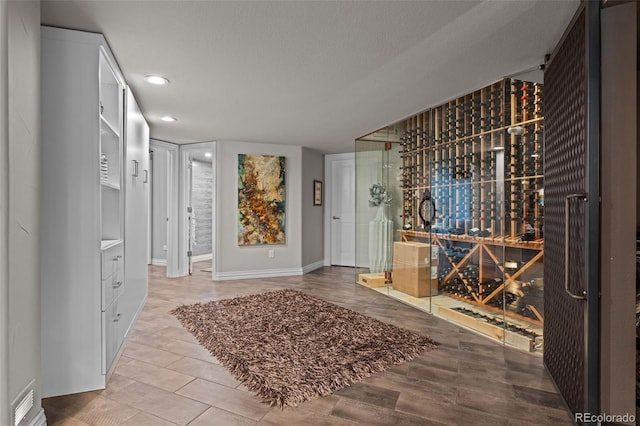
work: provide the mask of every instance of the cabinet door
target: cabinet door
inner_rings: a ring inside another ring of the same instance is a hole
[[[123,316],[121,325],[126,333],[136,313],[145,299],[147,292],[148,273],[147,269],[148,235],[148,205],[150,193],[149,168],[149,128],[130,90],[127,90],[125,108],[125,143],[126,161],[125,184],[125,273],[124,280],[127,291],[120,300],[121,310]]]
[[[122,343],[118,333],[120,325],[121,315],[118,309],[118,299],[115,299],[112,304],[108,306],[104,312],[102,312],[102,319],[103,353],[102,374],[106,374],[110,369]]]
[[[105,311],[124,290],[123,284],[124,280],[124,273],[123,244],[119,244],[102,251],[102,282],[101,280],[102,292],[101,296],[102,304],[102,311]]]

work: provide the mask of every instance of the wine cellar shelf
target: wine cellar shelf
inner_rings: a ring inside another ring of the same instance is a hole
[[[405,132],[400,136],[402,169],[398,177],[402,192],[402,240],[426,240],[440,247],[441,256],[438,268],[438,288],[440,292],[491,311],[505,312],[512,317],[538,325],[543,324],[542,285],[543,232],[544,205],[542,85],[513,79],[504,79],[489,86],[409,118],[404,123]],[[420,212],[421,202],[426,198],[434,201],[436,212]]]

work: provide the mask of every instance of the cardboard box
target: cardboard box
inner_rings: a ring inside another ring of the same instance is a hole
[[[437,265],[439,252],[437,246],[434,247],[430,244],[411,241],[407,242],[395,242],[394,245],[392,287],[397,290],[415,297],[426,297],[438,295]],[[433,278],[433,268],[436,267],[436,276]]]
[[[405,242],[394,242],[394,261],[398,261],[403,264],[414,265],[438,266],[439,254],[440,249],[438,245],[433,245],[415,241],[407,241]]]

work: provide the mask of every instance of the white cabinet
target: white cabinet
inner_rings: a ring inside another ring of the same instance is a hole
[[[146,271],[129,285],[127,281],[127,268],[137,271],[146,270],[146,260],[140,264],[135,257],[130,263],[127,257],[126,220],[135,221],[136,227],[148,221],[146,212],[132,213],[126,202],[135,207],[135,197],[130,202],[127,191],[144,198],[147,183],[140,183],[143,189],[135,192],[127,178],[127,132],[129,119],[125,112],[125,83],[104,38],[97,34],[55,28],[41,27],[41,131],[42,149],[41,174],[42,248],[41,252],[42,288],[42,394],[46,397],[104,388],[127,334],[142,308],[147,294]],[[141,113],[136,119],[137,126],[146,129],[134,144],[148,143],[148,128]]]
[[[121,299],[121,306],[123,317],[120,324],[131,324],[137,308],[146,297],[148,280],[148,255],[149,247],[148,224],[149,216],[148,211],[151,191],[149,169],[150,165],[149,152],[149,127],[130,90],[127,88],[125,96],[125,123],[124,127],[125,151],[124,183],[125,189],[125,214],[124,229],[125,251],[124,256],[126,268],[124,277],[127,297]]]
[[[124,248],[122,242],[117,242],[102,250],[101,257],[101,308],[104,312],[125,290],[124,283]]]

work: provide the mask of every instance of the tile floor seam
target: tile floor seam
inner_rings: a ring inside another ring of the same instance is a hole
[[[181,358],[177,360],[169,362],[167,365],[158,364],[148,361],[144,361],[146,360],[134,357],[133,357],[129,354],[130,355],[125,355],[126,350],[127,348],[126,347],[124,352],[123,350],[123,355],[140,362],[144,362],[151,365],[162,368],[167,368],[167,366],[174,363],[175,362],[179,361]],[[184,355],[176,354],[171,352],[165,351],[164,351],[176,356],[180,356],[180,357],[184,358]],[[157,349],[159,348],[154,348],[150,346],[146,346],[153,349]]]
[[[149,383],[147,383],[139,379],[137,379],[127,376],[123,376],[128,378],[137,382],[141,383],[158,388],[164,390],[168,392],[175,393],[175,391],[172,391],[168,389],[162,388],[159,387]],[[189,382],[187,384],[191,382],[195,379],[197,379],[197,377],[196,377],[182,373],[167,369],[167,370],[190,378]],[[161,367],[157,366],[157,365],[135,359],[135,361],[141,362],[153,367],[162,368],[164,367]],[[117,369],[113,371],[115,372],[118,369],[116,368]]]
[[[180,371],[175,370],[172,368],[169,367],[174,364],[182,361],[188,358],[189,359],[194,359],[187,356],[182,355],[181,358],[178,359],[170,363],[166,366],[162,367],[173,371],[179,372]]]
[[[196,380],[202,380],[202,378],[198,377],[194,377],[193,379],[178,389],[177,389],[171,393],[181,396],[185,396],[178,393],[181,390],[185,387],[192,383]],[[204,403],[206,404],[205,402],[201,401],[198,402]]]
[[[211,381],[201,377],[196,377],[195,379],[204,381],[205,382],[215,385],[222,386],[229,389],[232,389],[241,391],[253,396],[257,396],[251,392],[246,392],[240,389],[236,388],[241,385],[244,385],[241,381],[238,386],[235,387],[231,387],[227,385]],[[177,391],[173,393],[177,393],[179,391]]]
[[[126,407],[136,411],[136,413],[122,421],[126,421],[134,417],[140,413],[145,412],[140,409],[119,401],[114,400],[104,395],[99,395],[99,397],[106,399],[112,402],[112,403]],[[72,416],[64,416],[69,417],[87,424],[92,425],[92,423],[86,421],[81,418],[77,417],[77,414],[81,414],[81,410],[80,410]],[[90,404],[86,404],[83,408],[85,408]]]
[[[157,417],[170,423],[175,424],[179,426],[186,426],[209,409],[211,406],[200,401],[194,400],[183,395],[178,395],[179,396],[207,406],[206,408],[190,421],[184,425],[181,425],[172,421],[172,420],[165,417],[161,414],[148,411],[138,408],[137,409],[144,413],[154,417]],[[167,392],[167,391],[159,388],[155,388]],[[144,384],[144,385],[151,386],[151,385]],[[172,394],[176,395],[178,394],[173,393]],[[137,407],[132,407],[135,408]]]
[[[235,416],[241,417],[250,421],[257,423],[257,422],[245,416],[240,415],[240,414],[229,411],[219,407],[213,406],[209,406],[205,411],[185,425],[186,426],[188,426],[195,422],[201,417],[206,414],[206,412],[213,408],[217,410],[223,411],[232,415]]]

